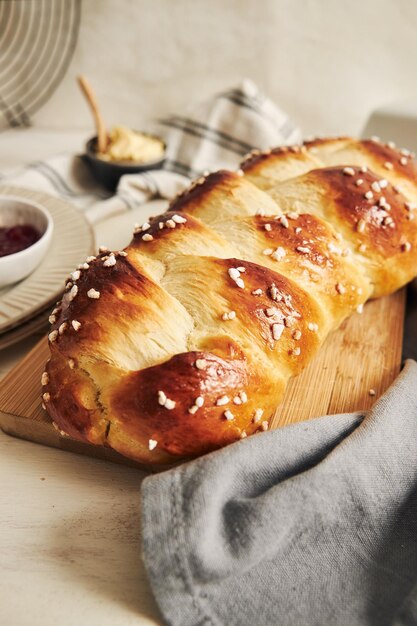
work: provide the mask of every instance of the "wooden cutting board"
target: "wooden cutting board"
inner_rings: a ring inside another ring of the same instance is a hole
[[[323,415],[369,409],[395,378],[400,371],[405,305],[405,288],[395,294],[366,304],[362,316],[356,313],[329,337],[319,353],[301,375],[291,380],[283,400],[273,419],[273,428]],[[40,378],[49,354],[46,337],[7,375],[0,385],[0,427],[8,434],[28,440],[69,451],[129,465],[140,466],[110,449],[82,443],[61,435],[53,428],[51,420],[41,406],[41,391]]]

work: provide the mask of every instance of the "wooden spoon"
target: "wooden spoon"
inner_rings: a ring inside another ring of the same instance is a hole
[[[93,116],[96,129],[97,139],[97,149],[99,153],[105,153],[108,145],[108,134],[101,114],[97,102],[93,89],[85,77],[81,75],[77,78],[80,87],[84,95],[91,110]]]

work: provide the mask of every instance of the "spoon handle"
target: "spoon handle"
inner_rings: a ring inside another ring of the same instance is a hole
[[[102,153],[106,152],[108,140],[108,136],[104,122],[100,111],[98,105],[95,94],[90,84],[84,76],[81,75],[77,77],[79,85],[82,91],[85,96],[92,113],[96,127],[98,152]]]

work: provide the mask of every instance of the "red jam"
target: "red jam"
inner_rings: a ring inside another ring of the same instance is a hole
[[[0,227],[0,257],[9,255],[23,250],[31,246],[41,238],[41,234],[34,226],[27,224],[19,225],[11,227]]]

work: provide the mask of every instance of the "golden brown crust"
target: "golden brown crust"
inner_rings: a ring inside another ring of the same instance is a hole
[[[280,210],[269,196],[253,184],[241,174],[222,170],[201,178],[188,189],[186,190],[170,204],[169,210],[173,212],[181,211],[200,219],[210,225],[226,216],[241,215],[252,215],[261,210],[268,214],[276,214]]]
[[[182,211],[192,214],[193,207],[199,207],[200,203],[204,202],[214,189],[217,192],[220,187],[223,191],[232,190],[235,184],[238,180],[238,174],[227,170],[219,170],[205,176],[201,177],[195,181],[185,190],[172,200],[169,206],[169,210],[173,212]]]
[[[282,393],[287,376],[302,369],[319,344],[319,330],[309,330],[309,324],[320,322],[320,314],[314,301],[293,282],[265,267],[237,259],[225,259],[202,257],[185,257],[180,255],[163,279],[164,286],[183,303],[195,320],[195,343],[198,349],[176,355],[156,365],[135,371],[128,371],[113,367],[110,377],[108,373],[112,342],[95,333],[94,342],[100,337],[100,355],[85,347],[83,336],[75,344],[73,333],[67,329],[51,344],[52,357],[47,369],[50,375],[48,409],[60,428],[79,439],[112,446],[120,452],[143,462],[148,461],[142,442],[157,442],[158,452],[152,456],[152,462],[167,462],[168,458],[194,456],[256,431],[269,420],[276,404],[276,393]],[[64,306],[56,327],[75,315],[84,322],[85,292],[91,284],[85,277],[76,298]],[[92,264],[94,284],[98,284],[103,262],[101,257]],[[157,394],[162,391],[176,405],[170,410],[159,404]],[[179,277],[186,282],[189,291],[178,294],[172,280]],[[136,274],[123,257],[118,270],[122,276]],[[229,273],[238,267],[246,287],[240,288]],[[198,397],[203,398],[204,404],[195,414],[189,412]],[[119,289],[126,286],[116,274],[111,284]],[[234,310],[236,319],[223,319],[223,314]],[[198,360],[205,361],[210,365],[198,369],[195,365]],[[282,326],[278,340],[274,334],[274,325]],[[218,400],[227,396],[227,402],[216,405]],[[203,316],[202,322],[197,322],[199,308]],[[206,278],[210,288],[200,287]],[[142,444],[139,450],[135,444],[139,439]],[[242,392],[246,395],[245,401],[240,402]],[[200,327],[206,329],[206,334],[200,333]]]
[[[413,153],[408,150],[398,149],[393,145],[374,139],[357,140],[346,137],[329,139],[317,139],[310,141],[306,141],[303,145],[307,150],[308,153],[312,153],[325,164],[336,164],[336,161],[340,161],[339,155],[343,154],[343,163],[337,164],[348,164],[359,165],[356,160],[362,156],[362,165],[367,165],[375,171],[379,171],[380,167],[387,176],[393,176],[392,172],[399,174],[411,180],[417,180],[417,164],[414,158]],[[345,155],[349,151],[353,160],[347,163]]]
[[[261,252],[264,259],[264,263],[297,281],[310,295],[314,295],[318,305],[323,311],[323,325],[325,332],[329,329],[326,322],[330,322],[331,326],[341,323],[350,312],[368,299],[372,292],[367,278],[357,265],[352,263],[350,249],[341,242],[327,222],[314,215],[304,213],[293,219],[288,219],[288,227],[284,228],[279,220],[270,221],[265,217],[255,218],[259,237],[262,241],[256,261],[262,262]],[[285,256],[276,262],[273,255],[265,255],[265,249],[285,250]],[[271,230],[265,230],[266,224],[270,224]]]
[[[267,161],[273,161],[282,163],[290,158],[292,160],[304,161],[305,156],[307,151],[302,146],[294,145],[292,146],[280,146],[264,151],[254,150],[244,157],[244,159],[241,163],[241,167],[245,174],[250,171],[251,171],[261,164]]]
[[[47,387],[48,399],[48,412],[60,429],[73,438],[86,442],[90,441],[97,444],[103,444],[108,423],[101,411],[101,407],[97,402],[97,393],[94,385],[87,373],[78,368],[76,362],[63,356],[58,350],[54,350],[52,357],[45,368],[50,381]]]
[[[242,433],[251,434],[259,428],[259,423],[253,423],[260,396],[249,393],[258,384],[267,399],[271,397],[272,385],[259,376],[255,376],[244,359],[225,360],[212,353],[200,352],[189,352],[176,355],[166,362],[129,375],[115,392],[111,400],[110,408],[115,415],[123,415],[122,429],[133,439],[146,438],[157,442],[157,446],[173,456],[193,456],[210,451],[241,438]],[[176,404],[170,411],[158,402],[158,395],[161,391]],[[264,404],[265,418],[275,407],[268,399]],[[235,404],[232,398],[241,398],[243,391],[249,396],[245,403]],[[203,406],[194,411],[196,398],[204,399]],[[204,368],[198,369],[195,364],[200,361],[204,362]],[[234,418],[228,420],[224,415],[228,410]],[[223,399],[225,404],[217,404]]]
[[[290,373],[301,371],[307,362],[309,355],[315,352],[319,344],[316,333],[308,332],[308,324],[319,320],[320,314],[315,300],[293,281],[267,267],[239,259],[204,259],[195,259],[190,271],[196,282],[201,275],[208,275],[210,290],[200,290],[199,304],[214,321],[217,327],[233,337],[237,345],[241,345],[248,359],[251,353],[251,360],[257,357],[263,362],[264,376],[268,376],[268,369],[271,368],[271,375],[277,380]],[[234,268],[242,268],[240,275],[244,283],[244,288],[240,288],[228,273]],[[279,340],[274,340],[274,324],[280,324],[284,326]],[[236,318],[232,320],[222,320],[223,312],[235,311]],[[300,331],[301,338],[297,340],[292,336],[296,330]],[[296,348],[300,349],[300,354],[293,354]],[[197,309],[192,314],[197,318]]]
[[[241,167],[247,179],[261,189],[266,191],[279,182],[289,178],[301,175],[313,169],[321,166],[320,161],[313,156],[304,146],[285,146],[272,149],[265,152],[254,151],[247,156],[241,164]]]
[[[137,230],[129,247],[129,259],[133,259],[133,254],[138,253],[142,256],[165,263],[171,256],[176,254],[199,255],[210,255],[222,257],[232,256],[235,252],[234,247],[229,245],[228,241],[221,237],[221,233],[216,234],[212,229],[199,220],[188,214],[173,211],[169,211],[164,214],[150,219],[146,224],[146,231]],[[149,235],[153,238],[149,241]],[[144,235],[148,240],[144,240]]]
[[[241,165],[247,179],[265,190],[269,190],[281,182],[308,172],[313,169],[338,165],[349,166],[368,167],[376,174],[387,179],[394,185],[399,185],[407,200],[417,203],[417,165],[413,153],[405,149],[397,149],[391,142],[387,144],[375,139],[359,140],[346,137],[320,138],[305,142],[299,146],[293,146],[269,150],[246,158]]]
[[[417,225],[409,208],[411,204],[388,181],[363,168],[348,166],[347,168],[333,167],[314,170],[304,175],[281,184],[270,190],[270,194],[286,211],[297,210],[315,214],[330,222],[342,237],[345,247],[349,249],[357,267],[368,276],[373,286],[373,297],[379,297],[404,285],[414,277],[417,258]]]
[[[372,185],[379,184],[380,178],[369,171],[363,173],[360,168],[352,168],[355,173],[353,176],[345,176],[340,167],[334,167],[315,170],[311,173],[312,178],[320,184],[326,185],[332,197],[340,222],[352,231],[355,231],[358,245],[364,243],[376,253],[386,258],[399,253],[404,240],[416,240],[416,222],[406,219],[409,214],[406,208],[406,198],[394,190],[390,184],[379,191],[373,190]],[[357,229],[360,220],[364,220],[367,224],[363,231]],[[359,180],[365,181],[358,187],[355,183]],[[366,193],[371,193],[372,197],[366,198]],[[381,198],[386,199],[381,204]]]
[[[59,333],[52,347],[68,357],[77,358],[81,355],[90,360],[100,360],[129,369],[147,365],[155,358],[163,358],[170,354],[171,345],[186,347],[187,335],[192,326],[192,321],[178,302],[164,290],[146,273],[144,268],[132,254],[132,259],[115,254],[116,263],[110,267],[105,265],[108,255],[103,253],[90,263],[88,269],[80,271],[79,277],[66,292],[56,316],[56,321],[52,325],[52,330]],[[181,317],[184,323],[181,328],[167,317],[167,312]],[[153,334],[157,332],[159,336],[156,343]],[[74,323],[78,323],[80,328],[74,329]],[[139,327],[137,323],[138,319],[142,320]],[[75,285],[77,293],[72,294]]]
[[[311,359],[329,332],[369,297],[388,293],[403,285],[417,273],[417,228],[410,201],[417,197],[416,166],[410,156],[377,142],[341,139],[311,141],[298,148],[280,148],[265,154],[253,154],[243,163],[244,174],[221,171],[201,179],[172,203],[169,211],[137,228],[130,246],[117,253],[103,252],[74,271],[61,305],[53,312],[50,339],[51,356],[44,379],[44,401],[58,428],[80,440],[108,446],[142,463],[164,464],[199,455],[266,428],[289,378],[299,372]]]

